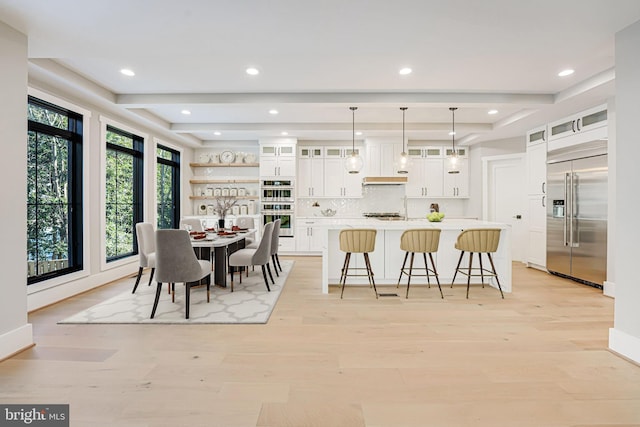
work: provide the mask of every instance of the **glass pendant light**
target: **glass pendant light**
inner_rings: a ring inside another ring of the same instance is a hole
[[[350,156],[346,159],[345,163],[345,167],[349,174],[355,174],[359,173],[363,166],[363,161],[361,157],[355,150],[355,110],[357,110],[357,107],[349,107],[352,112],[352,151]]]
[[[460,173],[459,169],[458,160],[458,153],[455,147],[455,112],[457,109],[457,107],[450,107],[449,109],[452,113],[452,129],[451,133],[452,137],[452,152],[449,158],[449,163],[448,174],[456,174]]]
[[[398,166],[397,173],[402,174],[408,174],[409,157],[405,149],[405,112],[408,107],[400,107],[400,110],[402,110],[403,118],[402,131],[403,129],[402,136],[402,140],[403,148],[398,162]]]

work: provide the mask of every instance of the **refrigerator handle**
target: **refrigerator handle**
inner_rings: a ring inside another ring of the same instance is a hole
[[[578,197],[577,193],[578,183],[579,178],[577,174],[572,173],[571,178],[571,230],[570,237],[571,247],[579,247],[579,236],[578,227],[579,221],[577,220],[578,214],[578,203],[577,199]]]
[[[564,193],[565,207],[564,211],[563,232],[563,242],[564,246],[568,246],[568,242],[567,231],[568,233],[567,221],[570,216],[570,204],[568,199],[568,195],[569,173],[565,173],[564,180]]]

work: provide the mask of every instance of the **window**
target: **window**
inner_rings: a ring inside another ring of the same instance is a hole
[[[134,233],[135,224],[143,220],[143,138],[107,125],[106,140],[106,234],[105,238],[107,262],[137,254],[137,244]]]
[[[27,172],[28,176],[27,201],[27,285],[81,270],[83,266],[82,233],[82,140],[83,128],[81,115],[33,97],[28,97],[28,147]]]
[[[180,198],[180,182],[179,178],[180,174],[180,153],[164,146],[158,145],[157,150],[157,169],[156,173],[157,183],[157,226],[159,229],[172,228],[178,228],[180,206],[179,202]]]

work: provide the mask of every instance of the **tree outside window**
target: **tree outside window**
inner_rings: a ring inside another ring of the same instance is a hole
[[[160,145],[157,148],[157,168],[156,172],[157,192],[157,225],[159,229],[173,228],[177,228],[179,223],[180,199],[180,183],[179,179],[180,173],[180,156],[179,152]]]
[[[82,121],[81,115],[30,96],[28,100],[27,201],[27,283],[30,284],[80,270],[83,264],[82,253]]]
[[[111,261],[137,254],[137,243],[135,237],[135,224],[143,220],[143,139],[138,136],[128,133],[108,125],[106,135],[106,213],[106,237],[105,235],[107,261]]]

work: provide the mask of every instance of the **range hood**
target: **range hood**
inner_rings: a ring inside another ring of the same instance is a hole
[[[362,185],[399,185],[406,184],[408,180],[406,176],[369,176],[363,178]]]

